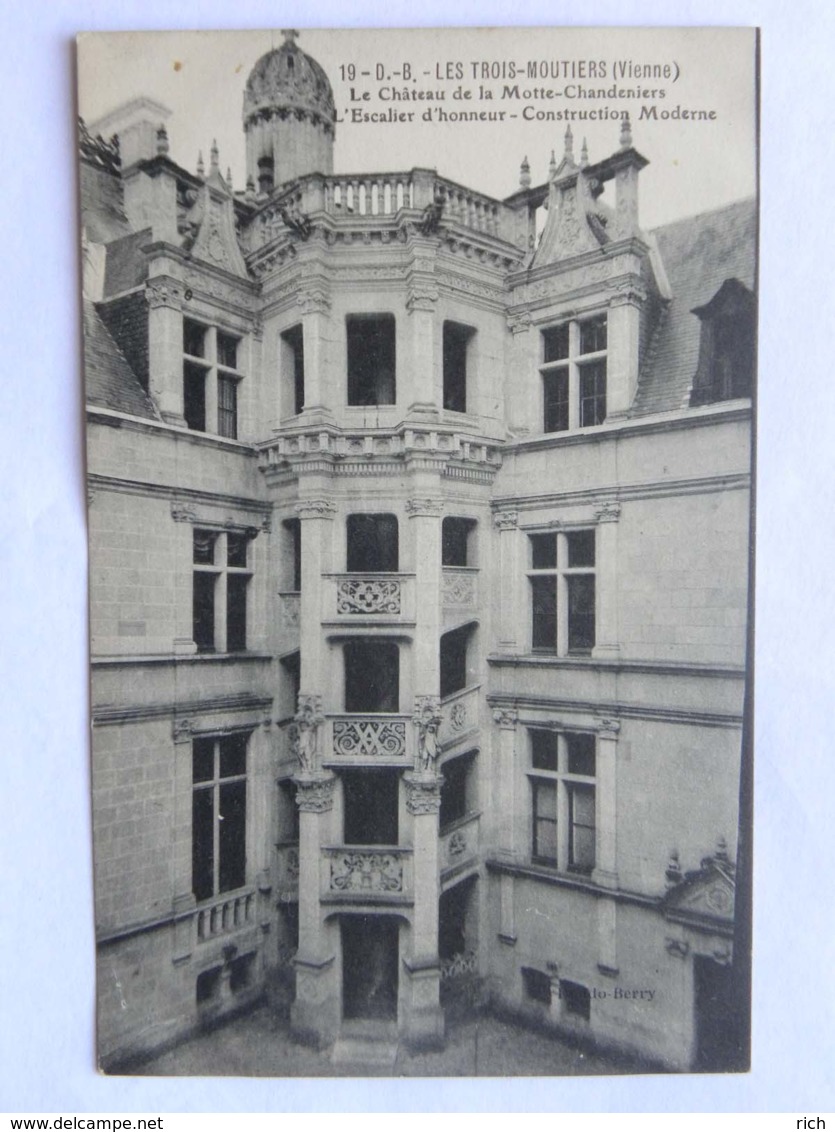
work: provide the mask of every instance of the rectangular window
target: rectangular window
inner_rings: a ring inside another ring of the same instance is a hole
[[[542,328],[542,360],[540,366],[543,388],[543,431],[549,434],[576,428],[587,428],[602,424],[606,418],[607,350],[607,315],[601,314],[589,318],[572,320],[558,325]]]
[[[232,439],[237,439],[239,430],[238,387],[241,377],[239,370],[240,338],[211,326],[206,326],[188,318],[183,318],[183,413],[187,427],[193,431],[210,432]]]
[[[467,411],[468,356],[470,351],[470,344],[475,332],[473,328],[456,322],[443,321],[443,343],[442,347],[443,361],[443,408],[463,413]]]
[[[398,521],[396,515],[386,514],[352,514],[347,517],[347,572],[352,573],[381,572],[397,572],[399,559],[398,550]]]
[[[523,967],[521,970],[525,995],[530,1000],[550,1007],[552,1001],[551,978],[545,973],[533,968]]]
[[[475,521],[468,519],[449,516],[443,519],[442,528],[442,566],[447,567],[465,567],[474,565],[472,547],[473,536],[476,525]]]
[[[218,376],[218,435],[233,439],[237,438],[238,423],[237,400],[237,383],[235,379],[222,376]]]
[[[469,624],[443,634],[440,639],[440,694],[442,699],[466,688],[468,677],[468,645],[475,627]]]
[[[246,772],[248,734],[238,733],[229,736],[196,738],[192,745],[193,782],[192,831],[192,887],[196,900],[203,901],[244,886],[246,882]]]
[[[198,652],[229,652],[242,651],[247,648],[247,611],[248,589],[251,573],[249,566],[249,536],[243,533],[219,532],[195,529],[193,533],[193,636]]]
[[[574,531],[529,535],[531,567],[528,574],[531,591],[531,646],[533,650],[554,652],[558,655],[587,654],[594,648],[596,626],[595,532],[592,528]]]
[[[395,320],[392,314],[377,315],[349,315],[346,322],[347,334],[348,405],[355,406],[392,405],[396,403],[396,359]]]
[[[564,1014],[576,1017],[588,1021],[590,1017],[590,993],[587,987],[569,980],[561,979],[559,985],[559,992]]]
[[[292,392],[293,414],[297,415],[303,411],[304,403],[305,368],[304,351],[304,337],[302,324],[298,324],[281,333],[283,348],[284,363],[282,367],[282,373],[289,375]]]
[[[464,817],[474,809],[472,796],[473,775],[475,760],[475,754],[471,752],[446,761],[443,765],[439,822],[441,830]]]
[[[595,867],[596,851],[596,740],[594,734],[582,732],[562,732],[545,728],[529,728],[532,804],[532,859],[568,871],[589,875]]]
[[[365,769],[361,771],[343,771],[340,776],[343,790],[344,832],[344,844],[349,845],[397,845],[399,836],[398,822],[399,775],[398,771]]]

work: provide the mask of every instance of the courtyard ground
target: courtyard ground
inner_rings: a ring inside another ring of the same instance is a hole
[[[411,1054],[400,1046],[391,1065],[381,1066],[362,1061],[334,1060],[333,1050],[315,1051],[293,1042],[286,1023],[265,1006],[185,1041],[171,1049],[126,1071],[134,1075],[155,1076],[384,1077],[467,1077],[604,1075],[649,1072],[654,1068],[635,1060],[584,1050],[556,1038],[487,1015],[452,1025],[448,1030],[445,1050]]]

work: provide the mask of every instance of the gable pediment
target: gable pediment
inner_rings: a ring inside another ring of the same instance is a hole
[[[670,920],[696,927],[730,926],[733,922],[735,901],[735,883],[732,865],[709,860],[697,871],[686,875],[683,881],[670,890],[665,899],[665,914]]]

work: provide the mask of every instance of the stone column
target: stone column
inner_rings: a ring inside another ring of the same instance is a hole
[[[411,954],[403,960],[406,977],[405,995],[401,997],[404,1007],[403,1029],[407,1042],[414,1048],[437,1048],[443,1044],[444,1020],[440,1002],[440,969],[438,951],[439,848],[438,840],[441,779],[431,765],[429,770],[420,769],[405,775],[407,809],[413,820],[413,867],[414,901]]]
[[[516,759],[515,755],[518,712],[514,709],[502,707],[493,709],[493,720],[498,729],[498,734],[494,734],[496,745],[493,806],[495,814],[494,838],[496,850],[504,856],[517,857],[520,849],[516,827]]]
[[[149,307],[148,332],[150,392],[164,420],[185,427],[183,412],[183,321],[182,317],[183,285],[180,280],[166,274],[153,276],[146,285],[145,297]]]
[[[317,772],[301,774],[294,779],[297,789],[297,802],[300,812],[299,857],[299,948],[294,962],[296,970],[296,999],[291,1009],[291,1022],[294,1033],[301,1040],[320,1046],[326,1045],[337,1036],[340,1019],[340,997],[333,952],[326,935],[320,909],[320,874],[321,846],[329,840],[335,780],[333,773]]]
[[[591,655],[602,658],[616,658],[619,652],[618,607],[618,522],[620,515],[620,504],[615,501],[607,501],[596,509],[595,514],[597,521],[595,553],[596,567],[596,603],[595,646]]]
[[[517,530],[518,516],[516,511],[500,511],[493,514],[494,523],[499,532],[499,569],[491,572],[493,585],[498,586],[499,592],[493,596],[499,609],[498,628],[496,647],[499,652],[514,653],[524,651],[523,633],[527,620],[522,614],[520,595],[522,580],[522,565],[521,560],[522,546]]]
[[[598,724],[596,767],[596,865],[592,875],[595,882],[605,887],[614,889],[618,888],[617,859],[617,764],[616,759],[619,723],[610,719],[602,719]]]

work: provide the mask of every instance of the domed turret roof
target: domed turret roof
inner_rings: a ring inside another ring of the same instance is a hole
[[[285,41],[280,47],[265,54],[257,61],[250,74],[245,88],[243,116],[245,125],[261,116],[269,117],[276,110],[300,110],[332,124],[335,118],[333,93],[328,77],[321,66],[297,46],[295,39],[297,31],[284,31]]]

